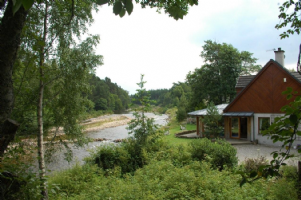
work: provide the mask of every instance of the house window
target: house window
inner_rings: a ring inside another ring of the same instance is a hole
[[[270,124],[270,118],[263,117],[259,117],[258,120],[258,129],[259,127],[258,133],[261,134],[262,134],[262,131],[267,130],[269,128]]]

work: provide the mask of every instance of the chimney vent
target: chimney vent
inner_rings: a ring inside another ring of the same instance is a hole
[[[277,62],[284,67],[284,56],[285,58],[284,53],[286,51],[281,50],[281,48],[278,48],[278,50],[273,52],[275,52],[275,61]]]

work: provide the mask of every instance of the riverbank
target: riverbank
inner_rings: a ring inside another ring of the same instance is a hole
[[[110,128],[124,125],[128,124],[132,119],[131,117],[123,115],[111,114],[113,115],[108,115],[100,116],[96,118],[93,118],[86,120],[82,123],[80,124],[84,126],[84,132],[93,132],[108,128]]]

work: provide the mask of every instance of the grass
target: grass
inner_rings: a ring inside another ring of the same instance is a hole
[[[177,122],[176,117],[177,108],[174,108],[167,110],[166,113],[169,117],[169,122],[167,127],[164,127],[166,131],[168,129],[170,134],[165,136],[164,139],[166,141],[170,144],[173,145],[178,145],[182,144],[185,145],[191,142],[194,139],[177,138],[176,139],[175,134],[182,132],[181,128],[180,130],[180,125],[182,125],[183,126],[181,122]],[[196,125],[194,124],[185,124],[186,130],[196,130]]]
[[[164,139],[166,141],[170,144],[175,145],[181,145],[179,144],[187,145],[187,144],[192,142],[193,139],[178,138],[174,135],[183,131],[180,129],[180,125],[179,124],[177,125],[173,125],[173,128],[169,129],[169,133],[171,134],[165,136]],[[186,126],[186,130],[196,130],[196,125],[192,124],[187,124]]]

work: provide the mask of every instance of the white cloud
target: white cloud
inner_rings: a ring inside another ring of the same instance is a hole
[[[209,39],[231,44],[241,51],[244,50],[254,53],[255,57],[259,58],[259,63],[263,65],[270,59],[274,57],[273,51],[265,51],[269,49],[281,47],[286,51],[286,62],[290,67],[296,59],[296,52],[298,49],[298,36],[292,36],[288,39],[284,40],[279,40],[279,35],[281,31],[277,31],[274,27],[278,21],[278,2],[272,1],[261,0],[252,1],[231,0],[227,1],[199,1],[199,5],[191,8],[187,16],[182,20],[177,21],[169,17],[165,14],[158,14],[155,9],[141,9],[139,5],[135,5],[133,13],[129,16],[120,17],[113,14],[112,7],[104,6],[100,7],[98,13],[94,15],[95,19],[94,25],[90,29],[91,33],[100,35],[101,40],[96,52],[104,56],[104,65],[97,70],[97,75],[101,78],[108,77],[133,95],[137,87],[136,83],[140,81],[140,74],[145,74],[146,88],[149,89],[170,88],[173,82],[184,81],[187,73],[202,65],[202,59],[199,57],[204,41]]]

